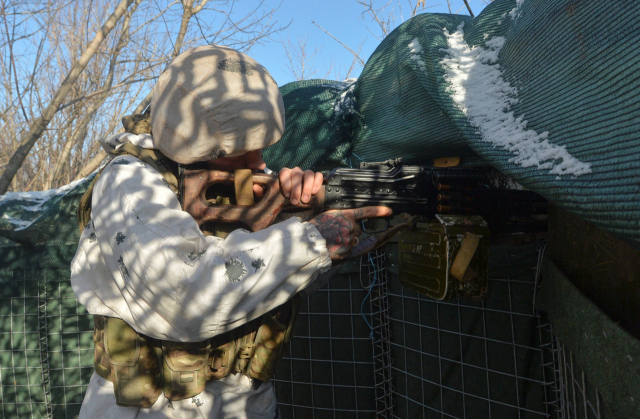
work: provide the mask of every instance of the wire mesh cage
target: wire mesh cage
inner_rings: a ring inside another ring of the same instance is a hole
[[[1,398],[2,402],[1,407],[2,417],[31,417],[40,412],[48,413],[49,407],[50,395],[45,385],[44,369],[41,367],[40,324],[43,319],[39,309],[39,282],[23,272],[2,271],[0,281],[0,321],[2,326],[0,334],[0,378],[2,385]]]
[[[394,264],[394,248],[372,253],[361,261],[360,273],[338,276],[326,287],[308,298],[290,346],[291,356],[284,359],[278,370],[276,385],[283,418],[330,418],[353,417],[404,418],[532,418],[600,418],[597,395],[575,372],[570,356],[552,332],[551,327],[533,308],[540,262],[545,248],[538,243],[525,245],[492,247],[490,264],[490,291],[485,299],[478,301],[453,300],[437,301],[400,286]]]
[[[282,418],[302,417],[321,418],[370,418],[374,416],[376,388],[374,380],[374,362],[372,358],[371,330],[363,316],[370,317],[369,304],[362,304],[368,292],[361,286],[357,274],[350,273],[333,276],[330,287],[325,287],[305,299],[294,330],[294,335],[289,343],[288,354],[281,360],[274,380]]]
[[[480,301],[467,301],[460,299],[439,302],[399,286],[398,281],[390,281],[391,320],[394,367],[394,394],[397,403],[392,417],[457,418],[540,418],[549,417],[546,386],[550,384],[545,381],[542,371],[543,358],[537,329],[538,319],[533,310],[533,301],[537,255],[533,247],[522,249],[493,249],[490,273],[489,292],[486,298]]]
[[[91,317],[77,301],[68,280],[68,270],[55,270],[40,269],[21,271],[4,271],[0,272],[0,374],[2,385],[0,409],[2,418],[77,418],[83,398],[93,370],[93,359],[92,322]]]
[[[47,290],[47,310],[46,317],[48,325],[49,365],[51,404],[54,418],[61,418],[68,419],[78,417],[83,398],[94,370],[93,365],[94,356],[93,339],[93,323],[92,316],[88,315],[84,307],[78,303],[68,282],[53,281],[48,283]]]

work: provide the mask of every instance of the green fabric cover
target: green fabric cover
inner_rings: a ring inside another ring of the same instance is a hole
[[[367,161],[378,161],[402,156],[408,164],[423,164],[432,158],[475,155],[466,142],[465,131],[455,122],[462,122],[464,128],[464,118],[459,117],[457,110],[452,109],[445,95],[440,95],[439,89],[443,89],[442,69],[439,62],[442,54],[439,50],[447,45],[443,35],[443,27],[453,31],[462,22],[468,22],[472,20],[469,16],[429,14],[421,14],[406,22],[387,36],[368,60],[356,85],[357,102],[363,117],[363,125],[354,141],[354,152]],[[428,53],[422,57],[428,71],[423,73],[411,56],[409,45],[416,37]],[[458,117],[459,121],[451,117]]]
[[[265,151],[266,162],[274,168],[298,165],[304,168],[326,169],[334,165],[351,166],[361,160],[378,161],[402,156],[408,163],[425,164],[435,157],[464,156],[468,164],[488,163],[520,183],[583,218],[639,247],[640,237],[640,146],[637,132],[640,127],[640,80],[637,76],[640,66],[640,2],[629,0],[606,2],[598,0],[496,0],[488,5],[476,19],[459,15],[421,14],[405,22],[386,37],[368,60],[354,86],[315,80],[291,83],[282,87],[287,117],[287,126],[283,140]],[[512,129],[520,116],[526,121],[526,129],[541,135],[551,149],[551,159],[540,161],[557,168],[561,162],[558,158],[562,148],[580,163],[590,167],[583,174],[558,174],[535,165],[527,167],[515,162],[516,154],[494,144],[491,134],[482,135],[452,100],[452,86],[445,77],[443,62],[449,55],[446,32],[454,33],[462,22],[466,45],[487,49],[499,37],[505,37],[496,63],[486,65],[500,71],[502,79],[510,85]],[[342,120],[349,116],[349,130],[336,135],[337,120]],[[412,52],[414,39],[419,42],[421,52]]]
[[[353,92],[348,92],[353,83],[322,80],[308,80],[286,84],[280,88],[285,106],[286,126],[284,134],[280,141],[264,150],[263,156],[270,169],[278,171],[283,167],[301,167],[305,169],[328,170],[334,167],[346,165],[346,156],[350,154],[351,140],[360,122],[359,114],[347,105],[352,103]],[[336,112],[336,107],[341,110],[341,102],[345,108],[345,112]]]
[[[51,245],[58,243],[71,244],[77,245],[79,234],[78,223],[76,217],[77,206],[80,199],[89,186],[95,175],[91,175],[74,184],[70,189],[62,188],[53,193],[46,195],[41,192],[11,194],[0,202],[0,246],[20,244],[33,245],[43,243]]]
[[[553,331],[563,344],[571,349],[579,366],[583,368],[590,382],[595,385],[602,396],[606,408],[604,418],[640,418],[640,341],[622,329],[577,289],[555,265],[550,259],[545,258],[542,267],[542,285],[536,303],[536,308],[547,313],[553,327]]]

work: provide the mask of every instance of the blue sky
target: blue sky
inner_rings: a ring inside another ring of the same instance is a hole
[[[282,85],[295,80],[288,72],[286,65],[287,61],[284,48],[277,40],[289,38],[294,43],[298,37],[307,37],[307,47],[311,52],[317,47],[322,48],[311,64],[320,71],[312,78],[323,78],[333,62],[334,71],[328,78],[336,78],[337,73],[346,73],[346,68],[351,64],[352,56],[347,50],[311,23],[314,21],[354,50],[363,42],[360,56],[365,60],[371,55],[380,42],[374,35],[380,36],[381,32],[378,24],[372,21],[371,17],[365,13],[365,8],[355,0],[283,0],[280,8],[273,17],[281,24],[292,22],[286,31],[275,36],[273,41],[263,46],[255,46],[249,54],[268,69],[278,83]],[[384,15],[394,12],[397,18],[395,27],[402,23],[401,14],[405,21],[411,14],[408,0],[374,0],[374,7],[381,7],[388,3]],[[447,0],[426,0],[426,10],[421,8],[419,12],[449,13]],[[255,0],[239,0],[235,5],[237,14],[245,13],[257,3]],[[459,14],[469,14],[462,0],[450,0],[451,8],[454,13],[459,10]],[[476,17],[487,4],[482,0],[468,0]],[[277,7],[279,0],[265,0],[267,5]],[[361,68],[357,68],[352,77],[359,76]]]

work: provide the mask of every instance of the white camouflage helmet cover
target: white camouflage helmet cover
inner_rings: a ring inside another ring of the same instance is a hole
[[[276,82],[262,65],[241,52],[222,46],[209,45],[190,49],[177,57],[161,75],[153,90],[151,106],[151,127],[156,147],[169,158],[181,164],[185,164],[228,156],[240,155],[248,151],[260,149],[277,142],[283,134],[285,126],[283,101]]]

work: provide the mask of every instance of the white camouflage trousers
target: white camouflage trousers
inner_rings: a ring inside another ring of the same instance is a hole
[[[177,401],[170,401],[162,394],[151,408],[127,407],[117,406],[112,383],[99,376],[94,372],[85,396],[80,413],[79,419],[141,419],[162,419],[166,418],[177,419],[280,419],[274,386],[271,381],[264,382],[257,390],[252,390],[248,379],[240,374],[228,376],[221,380],[212,381],[207,383],[204,391],[195,397]]]

